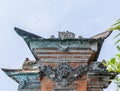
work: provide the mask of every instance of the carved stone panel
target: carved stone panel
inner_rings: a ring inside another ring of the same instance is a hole
[[[60,87],[64,87],[68,86],[71,82],[73,82],[83,75],[83,74],[87,72],[87,67],[85,66],[79,66],[75,68],[72,68],[68,63],[64,62],[63,62],[59,64],[57,68],[54,68],[50,66],[44,66],[40,68],[41,72],[39,73],[42,74],[42,72],[44,76],[46,76],[52,80],[56,82],[57,82]]]
[[[58,38],[61,39],[74,39],[75,38],[75,34],[71,32],[67,31],[65,32],[58,32]]]

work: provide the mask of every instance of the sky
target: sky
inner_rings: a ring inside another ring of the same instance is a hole
[[[14,30],[14,27],[17,27],[32,33],[36,34],[45,38],[49,38],[51,34],[57,37],[58,30],[59,31],[70,31],[75,33],[76,37],[80,35],[86,38],[88,38],[95,35],[103,32],[107,30],[116,20],[120,18],[120,11],[119,13],[120,5],[120,1],[118,0],[0,0],[0,68],[4,68],[17,69],[21,68],[24,61],[26,57],[31,58],[29,59],[34,59],[29,49],[26,44],[20,36],[18,36]],[[102,59],[108,60],[112,57],[118,52],[114,44],[115,40],[113,40],[113,38],[118,32],[119,31],[115,31],[106,39],[104,43],[98,59],[98,61],[104,60]],[[18,84],[7,76],[5,73],[0,70],[0,86],[2,91],[17,91]],[[108,88],[103,91],[115,91],[116,87],[116,84],[112,83]]]

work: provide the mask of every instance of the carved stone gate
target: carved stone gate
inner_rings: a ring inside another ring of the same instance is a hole
[[[17,70],[11,69],[2,69],[5,73],[19,84],[18,91],[102,91],[102,89],[107,87],[109,84],[108,80],[109,80],[115,76],[114,74],[109,74],[105,67],[103,66],[102,62],[97,62],[97,59],[99,55],[102,45],[105,39],[109,36],[111,32],[109,31],[104,32],[100,34],[94,36],[90,38],[84,38],[80,36],[76,38],[74,33],[70,32],[59,32],[58,37],[59,38],[55,38],[52,34],[49,38],[44,38],[34,34],[25,31],[17,28],[15,28],[15,30],[25,41],[36,60],[31,60],[28,58],[26,58],[23,64],[22,69],[15,69]]]

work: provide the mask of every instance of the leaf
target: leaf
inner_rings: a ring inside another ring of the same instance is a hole
[[[116,23],[111,26],[114,26],[118,24],[120,24],[120,21],[117,21]]]
[[[109,65],[108,64],[108,61],[102,60],[102,64],[105,66]]]
[[[116,65],[112,65],[112,71],[113,71],[117,72],[118,70]]]
[[[116,64],[119,69],[120,67],[120,63],[118,61],[117,64]]]
[[[120,30],[120,25],[119,25],[115,27],[116,30]]]
[[[117,26],[113,27],[112,27],[108,29],[109,31],[118,30],[120,31],[120,25]]]
[[[115,78],[115,80],[117,80],[118,82],[119,79],[117,75]]]
[[[115,28],[110,28],[107,30],[111,31],[115,30]]]
[[[120,51],[120,46],[115,47]],[[118,54],[117,53],[117,55],[118,55]],[[119,55],[120,55],[120,54],[119,53]]]
[[[113,58],[110,60],[111,64],[116,64],[116,60],[117,59]]]
[[[120,39],[116,41],[115,44],[118,44],[120,41]]]
[[[115,22],[116,23],[111,26],[114,26],[118,24],[120,24],[120,19],[119,19]]]
[[[120,33],[116,35],[113,39],[118,38],[116,37],[120,36]]]
[[[117,57],[120,57],[120,54],[116,54]]]
[[[115,30],[120,30],[120,19],[119,19],[112,25],[111,26],[108,30],[112,31]]]
[[[110,65],[108,65],[107,68],[108,71],[110,72],[114,71],[112,69],[112,66]]]
[[[107,66],[107,63],[103,62],[105,63],[101,63],[105,66]]]
[[[120,68],[117,68],[117,72],[120,73]]]

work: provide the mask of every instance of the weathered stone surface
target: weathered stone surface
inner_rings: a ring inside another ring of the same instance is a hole
[[[73,68],[68,64],[65,62],[63,62],[59,64],[57,68],[54,68],[48,65],[49,66],[44,66],[40,68],[40,69],[42,73],[40,73],[44,75],[42,76],[46,76],[52,80],[58,83],[59,86],[64,87],[68,86],[70,84],[76,80],[80,77],[84,75],[87,71],[87,67],[85,66],[79,66],[75,68]]]
[[[109,74],[109,73],[106,67],[100,62],[94,62],[91,64],[90,65],[88,69],[88,72],[93,73],[96,75],[105,75]]]
[[[40,84],[40,79],[39,70],[26,70],[28,71],[22,70],[14,70],[6,69],[2,69],[5,73],[19,84],[18,91],[40,91],[41,85],[40,87],[41,82]]]
[[[67,31],[65,32],[58,32],[58,38],[61,39],[74,39],[75,38],[75,34],[71,32]]]
[[[38,61],[29,60],[29,58],[26,58],[23,64],[22,69],[25,70],[30,70],[39,69],[40,62]]]

